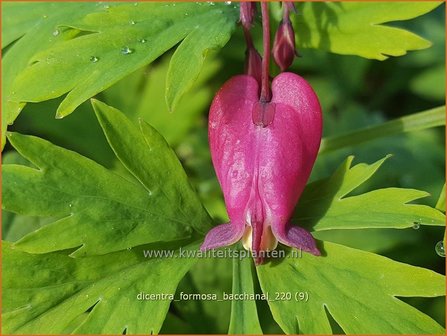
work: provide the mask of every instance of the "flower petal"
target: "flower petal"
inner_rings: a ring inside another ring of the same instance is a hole
[[[235,243],[241,239],[244,232],[244,225],[236,225],[229,223],[225,224],[222,224],[215,227],[208,232],[203,243],[199,249],[203,251],[221,247],[230,245]]]
[[[309,232],[302,228],[294,225],[288,224],[284,229],[280,229],[272,228],[274,234],[279,241],[280,242],[291,247],[299,248],[303,251],[308,252],[312,254],[317,256],[322,255],[316,246],[316,243],[313,237]]]

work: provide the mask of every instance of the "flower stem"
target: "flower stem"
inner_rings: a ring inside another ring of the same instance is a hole
[[[271,99],[271,92],[269,82],[269,75],[270,53],[270,28],[269,17],[268,4],[266,1],[262,1],[261,4],[262,19],[263,33],[263,48],[262,71],[262,76],[261,93],[260,100],[263,102],[269,102]]]
[[[251,35],[249,31],[246,27],[243,27],[243,31],[247,47],[247,49],[254,48],[253,40],[252,39]]]

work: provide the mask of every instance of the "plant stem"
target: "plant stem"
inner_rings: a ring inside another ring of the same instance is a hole
[[[381,124],[364,128],[342,135],[322,139],[319,153],[324,153],[351,146],[384,137],[391,136],[403,133],[421,130],[433,127],[443,126],[446,124],[445,115],[445,106],[440,107],[421,112],[389,121],[385,122]]]
[[[262,71],[262,78],[261,93],[260,100],[263,102],[269,102],[271,99],[271,93],[269,83],[269,75],[270,53],[270,28],[269,17],[268,4],[266,1],[262,1],[261,4],[262,17],[263,35],[263,48]]]
[[[284,1],[282,4],[283,10],[283,18],[281,19],[285,20],[289,20],[289,6],[286,5]]]

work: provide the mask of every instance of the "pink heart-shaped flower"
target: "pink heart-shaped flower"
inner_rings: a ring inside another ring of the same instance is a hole
[[[245,246],[257,254],[261,251],[268,251],[274,249],[278,241],[286,245],[299,248],[315,255],[320,254],[310,233],[303,229],[288,222],[309,177],[317,155],[321,139],[322,127],[321,108],[317,97],[310,85],[298,75],[286,72],[279,75],[272,81],[272,100],[268,103],[260,103],[258,83],[253,77],[246,75],[236,76],[227,81],[214,98],[209,115],[209,139],[212,159],[224,196],[230,222],[213,228],[207,235],[200,249],[205,250],[233,244],[242,238]],[[256,258],[257,263],[262,262],[262,258]]]

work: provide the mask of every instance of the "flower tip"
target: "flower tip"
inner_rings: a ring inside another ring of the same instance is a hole
[[[321,256],[321,252],[317,249],[319,248],[314,247],[316,248],[314,248],[310,251],[308,252],[315,256]]]
[[[291,24],[290,20],[282,20],[279,26],[275,36],[272,54],[276,63],[281,69],[281,71],[285,71],[292,64],[297,52],[295,48],[295,36],[292,24]]]

